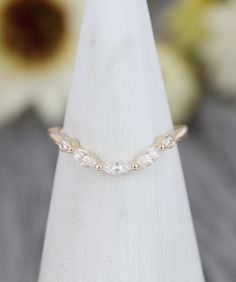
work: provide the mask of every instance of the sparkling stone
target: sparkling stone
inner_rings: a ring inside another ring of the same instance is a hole
[[[84,149],[76,149],[74,153],[74,158],[78,161],[81,166],[86,167],[96,168],[97,162],[96,157],[92,154],[86,150]]]
[[[150,166],[152,164],[158,159],[159,155],[159,149],[155,147],[151,147],[147,149],[138,157],[136,162],[137,162],[140,167]]]
[[[64,152],[70,152],[72,149],[71,145],[72,145],[70,141],[65,139],[66,140],[61,140],[58,146],[59,146],[59,149]]]
[[[106,173],[113,175],[119,175],[128,173],[131,169],[131,164],[129,162],[120,160],[116,160],[114,161],[108,161],[104,166],[104,168],[103,168]]]
[[[164,138],[163,143],[166,148],[171,148],[175,145],[175,141],[173,136],[169,135],[168,135]]]
[[[73,145],[73,141],[72,137],[70,140],[69,137],[61,130],[63,129],[59,128],[55,127],[56,128],[50,128],[48,132],[50,137],[53,141],[54,143],[58,145],[60,150],[64,152],[71,152],[72,150]]]
[[[55,128],[50,128],[48,131],[48,133],[51,139],[57,144],[59,144],[64,137],[64,136],[60,128],[54,127]]]

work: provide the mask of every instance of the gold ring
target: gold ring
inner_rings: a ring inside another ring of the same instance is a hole
[[[50,128],[48,131],[49,136],[54,143],[59,147],[60,151],[73,154],[76,161],[82,166],[91,168],[97,171],[102,171],[110,175],[116,176],[126,174],[132,171],[135,171],[148,166],[152,165],[158,158],[161,152],[173,148],[177,142],[181,140],[186,136],[188,131],[188,127],[184,125],[178,125],[171,130],[165,134],[157,136],[154,140],[153,144],[147,148],[139,154],[132,161],[118,160],[120,159],[109,161],[103,162],[97,155],[82,147],[78,139],[73,137],[66,134],[62,128],[58,127]]]

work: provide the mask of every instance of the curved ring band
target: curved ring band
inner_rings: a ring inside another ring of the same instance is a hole
[[[48,131],[49,136],[53,142],[57,145],[62,152],[68,153],[72,153],[81,166],[91,168],[98,171],[102,171],[108,174],[116,176],[129,173],[151,165],[158,159],[160,152],[173,148],[175,144],[186,136],[188,131],[188,127],[184,125],[175,126],[175,127],[165,134],[157,136],[154,140],[153,144],[147,148],[142,152],[136,156],[133,161],[117,160],[103,162],[98,156],[84,148],[80,144],[79,140],[66,134],[62,128],[58,127],[50,128]]]

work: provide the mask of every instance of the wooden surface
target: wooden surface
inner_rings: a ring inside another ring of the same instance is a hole
[[[207,282],[236,282],[236,277],[235,263],[236,259],[236,153],[235,145],[236,129],[236,112],[231,106],[208,99],[202,106],[191,126],[191,133],[188,139],[181,144],[180,148],[187,185],[202,259]],[[0,131],[0,282],[36,282],[37,278],[49,203],[57,153],[55,147],[49,143],[46,133],[46,128],[29,115],[22,119],[15,125]]]

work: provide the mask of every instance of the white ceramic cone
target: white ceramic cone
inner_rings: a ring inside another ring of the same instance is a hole
[[[149,168],[123,176],[114,177],[85,168],[81,168],[68,154],[60,154],[57,167],[39,281],[44,282],[177,282],[202,282],[203,278],[178,152],[176,148],[162,154],[157,163]],[[95,152],[104,159],[129,159],[152,142],[155,136],[169,130],[172,126],[151,27],[146,0],[88,0],[84,19],[72,86],[66,114],[65,128],[68,133],[78,137],[84,146]]]

